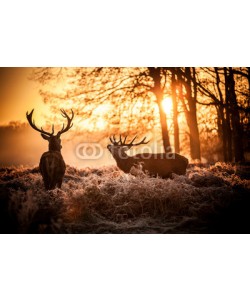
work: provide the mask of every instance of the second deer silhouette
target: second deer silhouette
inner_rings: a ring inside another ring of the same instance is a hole
[[[54,136],[54,123],[52,126],[52,132],[50,133],[38,128],[35,123],[32,119],[34,108],[29,114],[27,111],[26,116],[28,121],[31,127],[37,131],[40,132],[42,137],[49,142],[49,151],[45,152],[41,157],[39,167],[40,171],[42,175],[45,188],[49,190],[53,189],[57,187],[61,188],[62,183],[66,169],[66,165],[63,159],[61,152],[61,138],[60,140],[61,135],[69,130],[73,125],[72,121],[74,117],[74,113],[71,109],[72,114],[70,118],[67,113],[63,110],[61,110],[62,116],[67,119],[67,124],[64,128],[64,123],[61,130]]]
[[[137,143],[132,143],[135,141],[136,137],[129,143],[126,143],[127,136],[122,142],[121,134],[118,142],[115,137],[116,136],[110,137],[111,144],[107,146],[108,149],[112,154],[117,163],[117,165],[120,169],[126,173],[129,173],[132,167],[135,166],[141,165],[143,171],[145,171],[154,176],[159,176],[163,178],[167,178],[171,177],[172,173],[183,175],[186,173],[186,169],[188,165],[188,159],[183,156],[176,153],[147,153],[137,154],[133,156],[128,156],[126,153],[131,147],[143,144],[147,144],[149,141],[145,143],[146,137]]]

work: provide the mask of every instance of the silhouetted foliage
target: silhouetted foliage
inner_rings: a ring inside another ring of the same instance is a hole
[[[173,133],[176,152],[182,152],[189,145],[191,159],[202,159],[204,153],[210,152],[209,157],[219,157],[226,161],[244,161],[248,154],[250,146],[249,128],[250,120],[249,68],[225,67],[196,68],[192,67],[156,67],[134,68],[113,68],[101,67],[99,68],[41,68],[35,69],[31,78],[43,84],[41,92],[45,102],[49,104],[52,110],[58,109],[58,103],[74,106],[77,114],[84,120],[89,120],[89,127],[94,128],[98,125],[98,119],[101,115],[105,121],[103,135],[107,136],[116,133],[122,134],[145,133],[156,129],[160,132],[164,148],[167,152],[172,143],[170,138]],[[167,96],[171,96],[173,101],[173,114],[167,116],[163,109],[162,100]],[[51,85],[47,87],[48,83],[57,85],[61,78],[65,83],[61,91],[51,91]],[[212,149],[213,141],[209,151],[203,146],[211,137],[218,144]],[[103,105],[108,105],[107,111],[96,109]],[[181,119],[180,116],[185,116],[185,122]],[[170,126],[173,119],[173,128]],[[201,149],[205,149],[202,154]]]

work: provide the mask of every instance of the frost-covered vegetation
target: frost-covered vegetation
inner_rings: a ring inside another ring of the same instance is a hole
[[[62,188],[51,191],[45,191],[40,173],[37,168],[30,169],[24,168],[0,168],[0,189],[1,233],[250,233],[250,221],[249,215],[250,201],[250,182],[248,178],[249,173],[244,173],[234,165],[218,163],[212,166],[189,166],[186,176],[173,175],[172,179],[151,178],[137,169],[130,170],[132,174],[125,174],[115,167],[105,167],[97,169],[78,169],[68,166]]]

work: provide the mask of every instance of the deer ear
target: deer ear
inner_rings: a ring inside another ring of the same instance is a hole
[[[42,139],[49,140],[50,137],[46,136],[45,134],[41,133],[41,136],[44,138]]]
[[[124,146],[122,147],[124,151],[128,151],[131,147],[127,146]]]

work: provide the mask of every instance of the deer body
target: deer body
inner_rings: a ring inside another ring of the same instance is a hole
[[[44,153],[43,152],[42,158],[41,156],[39,167],[44,183],[46,189],[48,190],[56,188],[56,187],[61,188],[62,183],[64,176],[66,168],[66,165],[60,152],[54,151],[48,151]]]
[[[73,125],[71,123],[74,116],[73,110],[71,118],[68,116],[64,110],[61,110],[63,117],[67,118],[68,123],[66,127],[63,126],[61,130],[54,136],[54,124],[52,127],[52,133],[45,132],[42,128],[38,129],[35,124],[32,120],[33,109],[30,114],[26,114],[29,123],[33,129],[40,132],[42,137],[49,142],[49,151],[45,152],[41,157],[39,167],[41,174],[43,178],[44,185],[47,190],[55,189],[56,187],[61,188],[62,183],[66,169],[66,165],[63,159],[61,152],[61,140],[60,138],[61,134],[69,130]]]
[[[136,144],[132,144],[135,139],[129,144],[125,144],[125,139],[122,143],[121,139],[117,142],[113,136],[113,141],[111,138],[112,145],[108,145],[108,149],[112,154],[119,168],[126,173],[129,173],[133,166],[140,166],[144,172],[148,172],[152,176],[159,176],[163,178],[169,178],[173,172],[174,173],[180,175],[185,175],[188,163],[188,159],[176,153],[158,153],[154,154],[150,153],[145,153],[139,154],[132,156],[127,156],[126,151],[135,145],[146,144],[145,137],[142,142]]]

